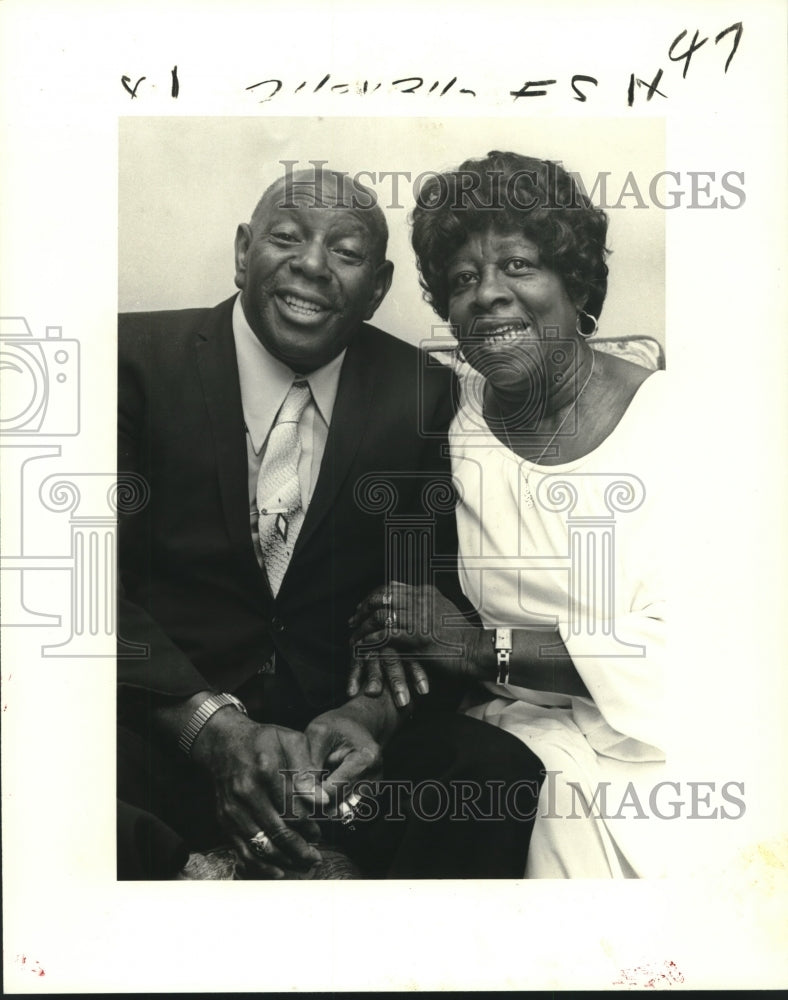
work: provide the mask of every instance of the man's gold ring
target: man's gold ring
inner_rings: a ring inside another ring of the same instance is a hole
[[[341,823],[346,826],[352,823],[356,816],[356,810],[362,798],[358,793],[353,792],[343,801],[339,805],[339,814]]]
[[[264,857],[268,855],[273,846],[271,840],[263,830],[256,832],[255,836],[250,839],[249,844],[253,852],[259,857]]]

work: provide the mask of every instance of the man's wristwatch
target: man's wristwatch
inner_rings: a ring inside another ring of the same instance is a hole
[[[496,654],[498,671],[497,684],[509,684],[510,657],[512,650],[512,632],[511,628],[495,628],[493,635],[493,646]]]
[[[181,733],[178,742],[179,747],[186,755],[190,757],[192,747],[197,737],[205,725],[215,712],[226,706],[231,706],[246,715],[247,711],[242,702],[231,694],[223,693],[207,697],[200,705],[191,717]]]

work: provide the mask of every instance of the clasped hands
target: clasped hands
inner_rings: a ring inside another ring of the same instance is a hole
[[[396,705],[402,708],[410,701],[409,683],[419,696],[429,692],[429,681],[423,664],[450,674],[472,675],[475,647],[480,631],[466,624],[460,610],[434,587],[419,587],[393,582],[370,593],[350,619],[355,656],[347,684],[351,702],[316,717],[303,732],[255,722],[228,707],[214,714],[201,732],[192,749],[192,758],[209,772],[214,784],[218,816],[234,847],[245,874],[260,878],[282,878],[286,868],[308,869],[322,858],[316,846],[321,834],[315,817],[336,817],[348,791],[361,779],[376,780],[382,771],[381,747],[365,722],[372,716],[360,703],[383,694],[385,677]]]
[[[380,696],[387,681],[396,705],[401,708],[410,702],[411,692],[421,695],[429,693],[429,679],[424,665],[448,675],[474,677],[475,656],[480,630],[470,625],[455,604],[432,585],[416,586],[393,581],[386,586],[376,588],[358,606],[348,623],[353,630],[350,641],[354,654],[346,692],[351,698],[361,692],[370,697]]]
[[[381,749],[366,727],[340,708],[316,717],[303,733],[279,726],[260,724],[229,708],[213,715],[195,743],[192,757],[212,775],[219,821],[230,838],[245,874],[257,878],[283,878],[285,868],[306,870],[322,858],[316,846],[321,834],[315,817],[335,817],[349,788],[361,778],[374,779],[381,770]]]

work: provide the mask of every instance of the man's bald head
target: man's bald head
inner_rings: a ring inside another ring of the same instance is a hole
[[[377,264],[385,261],[388,238],[388,229],[384,213],[378,206],[376,193],[346,173],[318,168],[295,171],[287,171],[284,176],[271,184],[264,192],[253,212],[250,222],[253,231],[257,229],[271,207],[284,208],[331,208],[350,211],[363,222],[371,237],[371,247]]]

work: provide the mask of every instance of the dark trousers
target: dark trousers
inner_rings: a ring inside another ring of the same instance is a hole
[[[447,712],[408,722],[390,741],[384,751],[383,780],[365,791],[364,807],[350,829],[333,818],[322,824],[324,839],[345,851],[370,878],[522,878],[543,774],[541,762],[523,743],[504,731],[464,715]],[[189,851],[219,846],[224,838],[215,818],[213,792],[209,781],[184,757],[173,756],[133,730],[120,727],[118,737],[118,878],[124,880],[170,878],[185,864]]]

